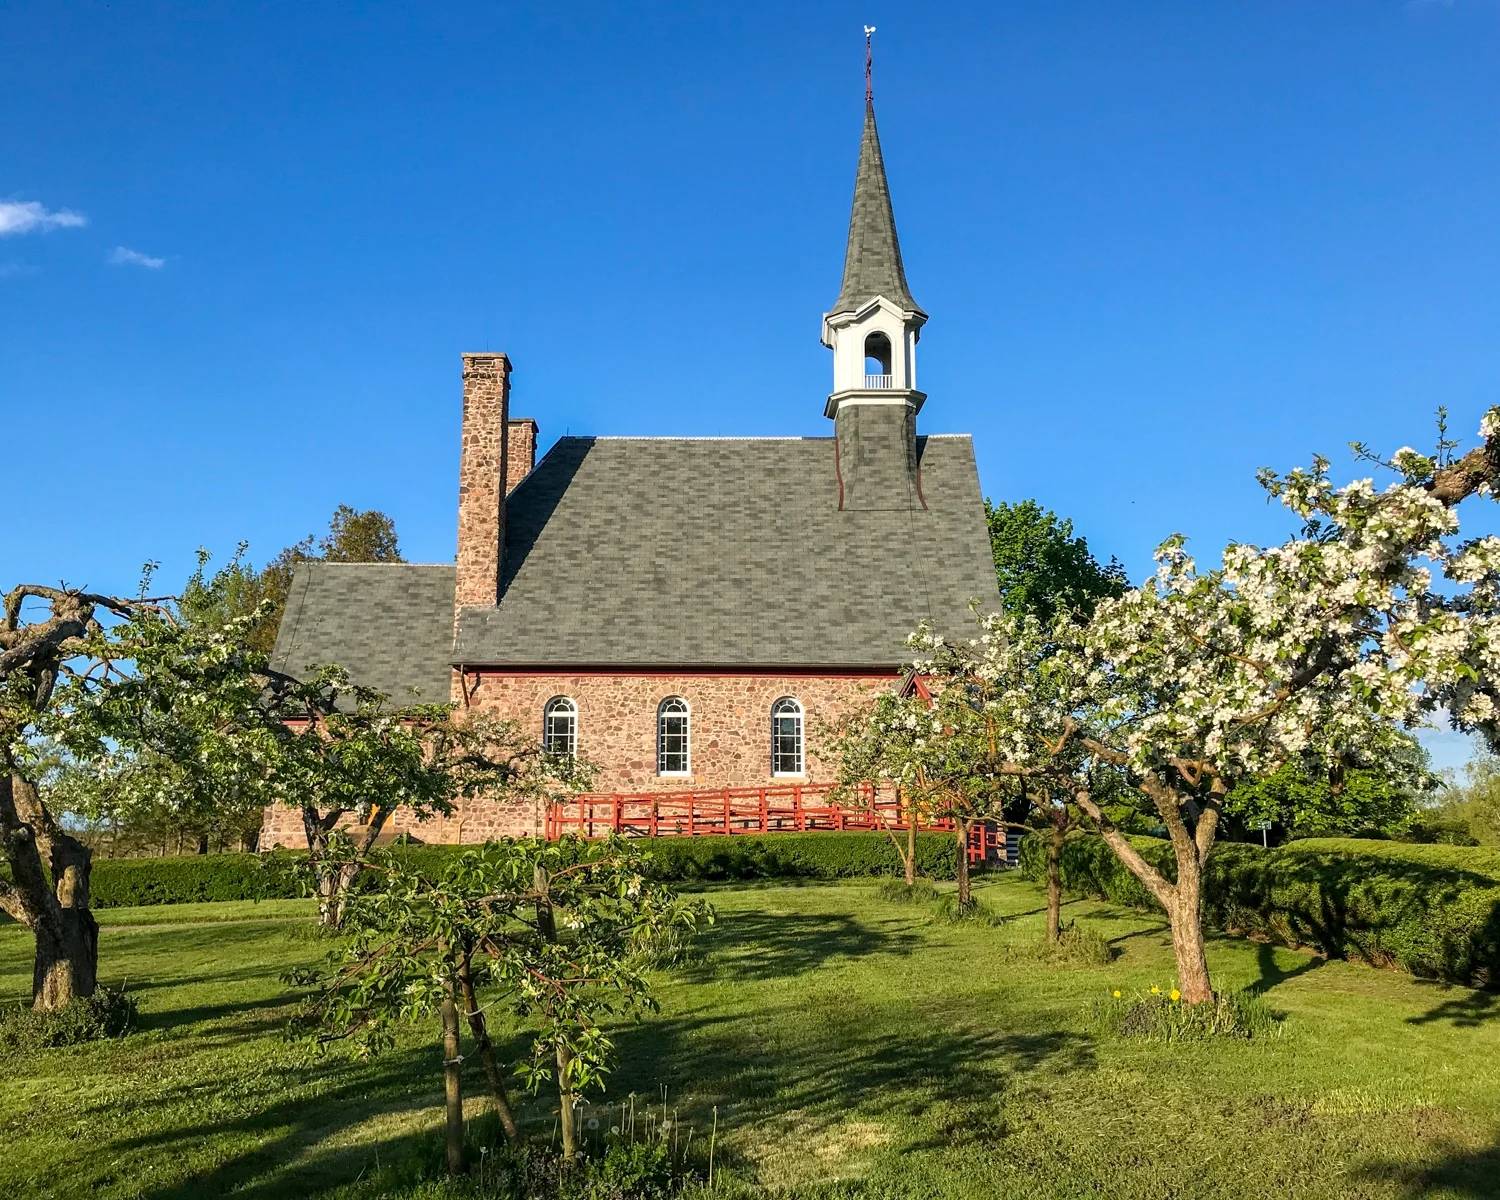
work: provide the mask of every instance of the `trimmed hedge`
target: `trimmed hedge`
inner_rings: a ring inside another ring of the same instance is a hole
[[[722,881],[784,878],[837,879],[900,874],[900,858],[884,834],[819,832],[645,839],[639,843],[653,852],[653,875],[665,881]],[[265,857],[249,853],[135,859],[100,859],[95,862],[90,882],[94,908],[214,901],[292,898],[300,895],[297,882],[282,872],[268,870]],[[924,834],[917,838],[918,872],[932,879],[953,879],[956,872],[955,840],[950,835]],[[437,869],[449,858],[473,846],[411,845],[393,849],[408,863]]]
[[[1398,966],[1414,974],[1482,987],[1500,985],[1500,856],[1489,850],[1441,845],[1418,845],[1350,839],[1308,839],[1270,850],[1243,843],[1220,843],[1208,861],[1204,892],[1205,920],[1209,925],[1286,944],[1312,947],[1331,957],[1356,958],[1381,966]],[[1065,841],[1061,864],[1064,888],[1138,907],[1157,907],[1153,898],[1096,836],[1074,834]],[[1040,835],[1027,835],[1022,844],[1022,870],[1031,879],[1045,878],[1046,839]],[[1170,878],[1175,877],[1175,862],[1168,842],[1135,837],[1136,848]]]
[[[90,876],[91,904],[95,909],[213,901],[294,898],[301,895],[297,882],[284,873],[267,870],[264,858],[253,853],[229,853],[221,854],[131,859],[96,859]]]
[[[654,876],[668,881],[706,881],[784,878],[838,879],[901,874],[901,860],[885,834],[817,832],[752,835],[665,838],[651,839]],[[919,834],[916,840],[917,872],[931,879],[955,879],[957,861],[955,837],[946,834]]]

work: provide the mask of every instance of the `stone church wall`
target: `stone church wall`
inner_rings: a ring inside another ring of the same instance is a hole
[[[832,781],[837,764],[818,753],[817,722],[834,720],[847,706],[872,690],[894,686],[896,676],[864,674],[817,675],[813,674],[608,673],[600,672],[522,673],[483,672],[469,675],[470,705],[522,723],[540,739],[544,706],[554,697],[569,696],[578,707],[578,746],[600,769],[593,788],[595,792],[650,792]],[[416,822],[408,812],[396,813],[381,840],[407,832],[424,842],[481,842],[495,836],[516,836],[541,832],[544,815],[539,806],[479,800],[468,803],[452,817]],[[656,725],[658,704],[671,695],[685,698],[691,709],[691,776],[657,775]],[[795,697],[804,709],[806,775],[799,777],[771,775],[770,706],[783,697]],[[305,846],[299,813],[286,809],[268,812],[261,845]]]

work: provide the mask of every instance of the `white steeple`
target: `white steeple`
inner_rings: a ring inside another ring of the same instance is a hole
[[[867,86],[865,120],[851,216],[842,287],[834,308],[823,317],[822,342],[834,352],[834,386],[824,412],[834,419],[840,407],[847,404],[907,404],[915,414],[926,396],[916,389],[916,345],[927,316],[912,297],[906,281],[876,125],[870,84],[867,28]]]

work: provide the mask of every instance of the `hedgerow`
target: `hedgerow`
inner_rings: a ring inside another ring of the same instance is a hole
[[[1240,843],[1221,843],[1207,862],[1204,891],[1205,921],[1217,928],[1317,950],[1331,957],[1356,958],[1378,965],[1397,966],[1417,975],[1479,986],[1500,985],[1500,855],[1488,850],[1441,845],[1417,845],[1349,839],[1308,839],[1271,850]],[[1142,908],[1157,908],[1155,900],[1097,836],[1074,834],[1064,844],[1061,867],[1064,889]],[[1031,879],[1045,878],[1045,841],[1040,835],[1027,835],[1021,847],[1022,870]],[[1138,838],[1131,842],[1170,879],[1175,861],[1165,840]]]
[[[652,874],[663,881],[698,882],[788,878],[827,880],[899,874],[902,865],[888,838],[878,833],[822,832],[644,839],[639,844],[652,852]],[[286,872],[273,869],[267,857],[244,853],[141,859],[96,859],[91,880],[92,904],[98,908],[214,901],[293,898],[302,894],[298,880]],[[917,837],[918,873],[931,879],[954,879],[957,860],[952,836],[931,833]],[[439,845],[407,845],[392,850],[414,865],[441,866],[450,856],[470,847]]]

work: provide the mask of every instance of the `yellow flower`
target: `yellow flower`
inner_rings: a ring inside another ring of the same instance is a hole
[[[1122,994],[1118,988],[1112,992],[1113,998],[1120,999]]]
[[[1173,988],[1170,993],[1170,999],[1174,1002],[1180,1001],[1181,996],[1180,990]]]
[[[1152,985],[1150,989],[1150,993],[1154,995],[1160,995],[1160,988],[1156,985]]]

